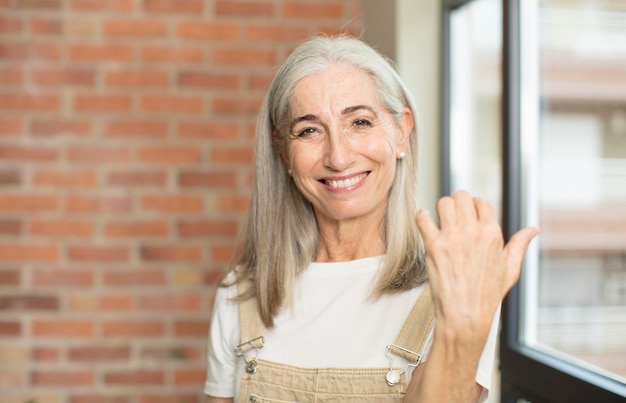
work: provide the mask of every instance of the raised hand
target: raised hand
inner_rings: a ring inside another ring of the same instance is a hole
[[[443,197],[438,201],[437,208],[440,219],[439,228],[427,212],[421,210],[416,217],[416,221],[425,242],[427,266],[435,308],[437,330],[447,332],[458,341],[463,339],[467,342],[484,345],[494,315],[500,303],[519,277],[524,254],[530,241],[539,233],[539,229],[531,227],[522,229],[515,234],[506,245],[493,208],[487,201],[471,197],[466,191],[460,191],[449,197]]]

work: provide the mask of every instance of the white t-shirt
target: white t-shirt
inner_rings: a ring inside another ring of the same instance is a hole
[[[275,319],[275,328],[265,331],[263,348],[259,349],[258,358],[269,361],[306,368],[387,368],[390,360],[385,355],[386,346],[393,343],[414,304],[423,291],[424,285],[401,293],[387,295],[375,300],[371,298],[371,291],[384,258],[379,256],[345,262],[313,263],[301,274],[297,282],[293,304],[281,310]],[[218,289],[213,310],[208,346],[208,373],[204,390],[205,394],[216,397],[234,397],[237,402],[244,363],[243,359],[235,356],[234,350],[240,343],[239,314],[237,303],[228,300],[237,294],[236,286]],[[479,363],[476,380],[486,391],[490,388],[498,324],[499,311],[493,322],[490,334]],[[427,350],[423,356],[422,362],[427,361]]]

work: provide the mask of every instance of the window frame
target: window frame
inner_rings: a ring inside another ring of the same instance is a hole
[[[607,403],[623,402],[626,395],[626,386],[622,383],[550,354],[527,346],[519,339],[520,321],[521,292],[519,282],[511,290],[503,303],[502,311],[500,347],[501,391],[501,402],[512,403],[527,400],[534,403],[603,401]],[[502,161],[503,165],[502,202],[502,228],[505,239],[509,239],[524,223],[522,175],[521,113],[521,36],[522,30],[520,0],[502,0],[502,31],[503,35],[502,64]],[[442,0],[441,25],[442,51],[441,112],[441,195],[447,195],[451,192],[450,129],[450,94],[451,90],[450,71],[451,60],[450,47],[450,26],[452,12],[476,0]]]

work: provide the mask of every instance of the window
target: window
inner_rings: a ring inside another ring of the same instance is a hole
[[[626,1],[595,0],[460,0],[444,1],[443,24],[444,51],[443,188],[446,194],[463,187],[501,206],[503,225],[506,237],[525,225],[538,225],[543,231],[526,256],[522,279],[506,299],[503,311],[501,347],[502,395],[503,402],[624,402],[626,390]],[[490,68],[499,67],[502,59],[501,73],[496,77]],[[502,24],[493,22],[496,15],[501,16]]]

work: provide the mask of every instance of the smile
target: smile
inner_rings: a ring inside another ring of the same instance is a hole
[[[363,180],[369,173],[362,173],[362,174],[348,178],[340,180],[324,180],[323,182],[330,187],[334,189],[339,189],[348,188],[354,186]]]

